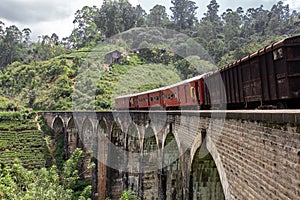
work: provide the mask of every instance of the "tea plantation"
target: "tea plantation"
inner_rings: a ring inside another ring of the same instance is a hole
[[[45,143],[44,138],[44,134],[40,129],[39,131],[37,116],[35,113],[25,112],[0,112],[0,152],[1,150],[0,158],[0,162],[6,165],[10,165],[14,163],[15,159],[19,159],[24,167],[31,169],[45,167],[51,158]]]

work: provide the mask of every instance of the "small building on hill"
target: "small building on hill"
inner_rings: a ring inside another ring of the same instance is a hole
[[[120,51],[116,50],[114,51],[112,51],[106,54],[105,56],[105,60],[104,64],[110,66],[110,65],[115,63],[119,63],[122,56],[122,53]]]

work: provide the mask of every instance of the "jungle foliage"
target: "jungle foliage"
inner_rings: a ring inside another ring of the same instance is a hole
[[[27,199],[43,199],[47,200],[56,199],[70,199],[68,200],[78,199],[83,200],[90,199],[91,186],[87,186],[79,195],[74,190],[77,186],[79,178],[78,171],[78,167],[81,161],[83,152],[79,149],[76,149],[73,153],[70,159],[65,162],[61,171],[57,169],[55,165],[49,168],[42,168],[31,170],[29,170],[23,167],[19,160],[15,160],[13,165],[8,165],[0,164],[0,199],[12,199],[16,200]]]

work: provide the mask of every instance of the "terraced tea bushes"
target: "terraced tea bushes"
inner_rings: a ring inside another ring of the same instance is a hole
[[[44,133],[40,130],[38,130],[37,122],[35,118],[35,114],[33,113],[7,112],[0,112],[0,151],[2,152],[0,155],[0,163],[10,165],[14,163],[15,159],[19,159],[24,167],[31,169],[44,167],[50,158],[44,139]]]

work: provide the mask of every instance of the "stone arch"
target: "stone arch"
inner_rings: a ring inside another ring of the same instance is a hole
[[[223,165],[221,158],[215,143],[212,142],[210,134],[212,133],[210,132],[209,131],[206,141],[206,145],[207,149],[210,153],[216,165],[219,175],[220,179],[224,194],[226,199],[228,199],[231,197],[229,188],[229,184],[227,178],[226,172]],[[208,130],[210,131],[212,130]]]
[[[190,175],[191,173],[190,179],[189,190],[190,200],[192,197],[192,193],[191,193],[193,181],[192,173],[192,169],[194,161],[197,156],[201,158],[205,158],[205,156],[209,156],[205,159],[208,160],[212,160],[217,170],[218,176],[219,177],[223,193],[226,199],[230,199],[230,196],[228,183],[226,175],[225,170],[217,149],[215,145],[211,140],[211,128],[207,129],[203,127],[200,132],[197,136],[191,150],[190,159],[191,157],[190,164]]]
[[[92,171],[87,167],[90,165],[91,159],[91,154],[93,151],[93,146],[95,143],[95,139],[94,141],[95,135],[92,122],[91,123],[90,119],[86,118],[83,123],[81,132],[79,132],[79,147],[83,149],[84,155],[84,160],[82,166],[81,173],[85,179],[93,177],[92,176]]]
[[[121,124],[117,122],[114,122],[112,125],[111,141],[113,145],[115,145],[117,147],[124,147],[125,139],[125,135],[122,128]]]
[[[143,199],[156,199],[158,195],[158,185],[159,181],[158,176],[158,171],[160,167],[160,157],[158,145],[155,132],[154,131],[152,127],[148,127],[145,131],[143,142],[142,161],[142,185],[141,187]]]
[[[169,200],[176,199],[183,199],[183,184],[182,179],[183,181],[182,168],[182,162],[178,144],[173,133],[170,131],[167,135],[164,141],[162,160],[162,174],[161,178],[162,198],[165,199]]]
[[[123,190],[127,189],[126,180],[124,171],[125,171],[126,164],[125,159],[125,134],[122,130],[121,124],[115,121],[112,125],[111,135],[108,152],[108,171],[107,182],[109,183],[107,189],[107,195],[112,199],[119,199]],[[117,191],[116,188],[120,188]]]
[[[94,141],[95,136],[93,124],[89,118],[86,118],[83,123],[82,128],[82,130],[80,136],[81,142],[82,140],[83,149],[87,151],[87,153],[88,153],[92,152],[93,148],[93,143],[94,145],[95,139]]]
[[[77,123],[73,117],[71,117],[68,121],[66,129],[67,139],[67,157],[69,158],[74,151],[78,146],[79,135],[79,129]]]
[[[136,125],[132,123],[131,123],[128,128],[126,136],[126,140],[127,158],[127,166],[128,174],[127,172],[128,180],[128,189],[135,190],[139,197],[139,193],[140,177],[139,179],[141,168],[140,162],[141,158],[141,153],[140,155],[141,149],[139,131]]]
[[[64,121],[61,116],[56,116],[53,120],[51,124],[51,128],[53,129],[54,133],[55,134],[60,132],[64,132],[65,124],[64,126]]]
[[[212,156],[206,148],[204,144],[197,149],[194,156],[191,167],[190,180],[189,199],[204,199],[202,200],[211,199],[225,199],[225,196],[216,164]]]
[[[105,199],[107,194],[106,193],[107,169],[108,163],[107,165],[108,153],[108,146],[110,141],[109,140],[108,127],[106,121],[103,119],[99,121],[97,128],[96,141],[97,141],[95,146],[94,147],[94,161],[96,164],[96,177],[92,180],[97,182],[93,183],[95,184],[96,189],[95,189],[97,196],[94,197],[94,199]]]

